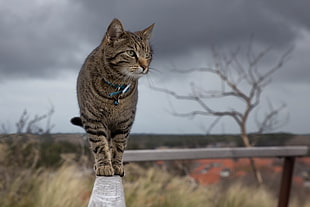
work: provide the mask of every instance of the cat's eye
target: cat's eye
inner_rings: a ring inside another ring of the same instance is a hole
[[[135,53],[133,50],[128,50],[127,53],[129,56],[134,57],[135,57],[136,54]]]
[[[145,58],[150,58],[151,56],[151,54],[150,53],[146,53],[145,56]]]

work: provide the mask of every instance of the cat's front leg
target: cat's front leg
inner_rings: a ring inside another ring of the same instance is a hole
[[[109,143],[107,137],[104,132],[105,131],[99,130],[97,130],[96,133],[92,133],[88,129],[87,134],[88,132],[89,142],[95,158],[95,163],[94,167],[96,175],[99,176],[113,176],[114,174],[114,170],[112,166],[111,155]]]
[[[115,135],[112,139],[112,165],[114,170],[114,174],[117,175],[124,176],[123,158],[123,154],[127,144],[127,140],[128,134],[124,134],[122,133]]]

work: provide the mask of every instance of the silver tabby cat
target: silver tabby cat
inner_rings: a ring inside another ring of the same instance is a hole
[[[91,148],[95,158],[95,169],[96,175],[108,176],[117,175],[123,176],[124,172],[122,160],[127,141],[128,136],[134,120],[138,95],[137,86],[139,78],[148,73],[150,63],[152,59],[152,50],[149,41],[154,24],[141,31],[133,32],[125,31],[121,23],[118,19],[114,19],[109,26],[103,39],[100,45],[92,51],[86,59],[79,74],[77,84],[77,93],[80,110],[80,117],[76,117],[71,120],[72,123],[83,127],[87,133]]]

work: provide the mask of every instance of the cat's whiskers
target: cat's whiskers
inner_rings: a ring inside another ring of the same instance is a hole
[[[155,72],[162,73],[162,71],[156,68],[150,67],[149,68],[149,72]]]
[[[149,66],[149,71],[147,75],[146,74],[146,78],[148,83],[148,85],[151,89],[153,84],[154,86],[155,84],[155,82],[153,76],[154,78],[154,72],[157,73],[161,73],[162,71],[156,68],[150,67]]]
[[[149,87],[153,87],[151,86],[154,85],[154,80],[152,78],[151,74],[148,74],[146,77],[148,84]]]

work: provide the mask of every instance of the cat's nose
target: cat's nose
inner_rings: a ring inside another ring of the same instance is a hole
[[[143,69],[142,73],[144,73],[144,74],[148,72],[148,66],[142,65],[141,66],[142,70]]]
[[[139,58],[139,63],[140,67],[144,70],[142,71],[144,74],[148,72],[148,63],[146,59],[142,58],[140,60]]]

